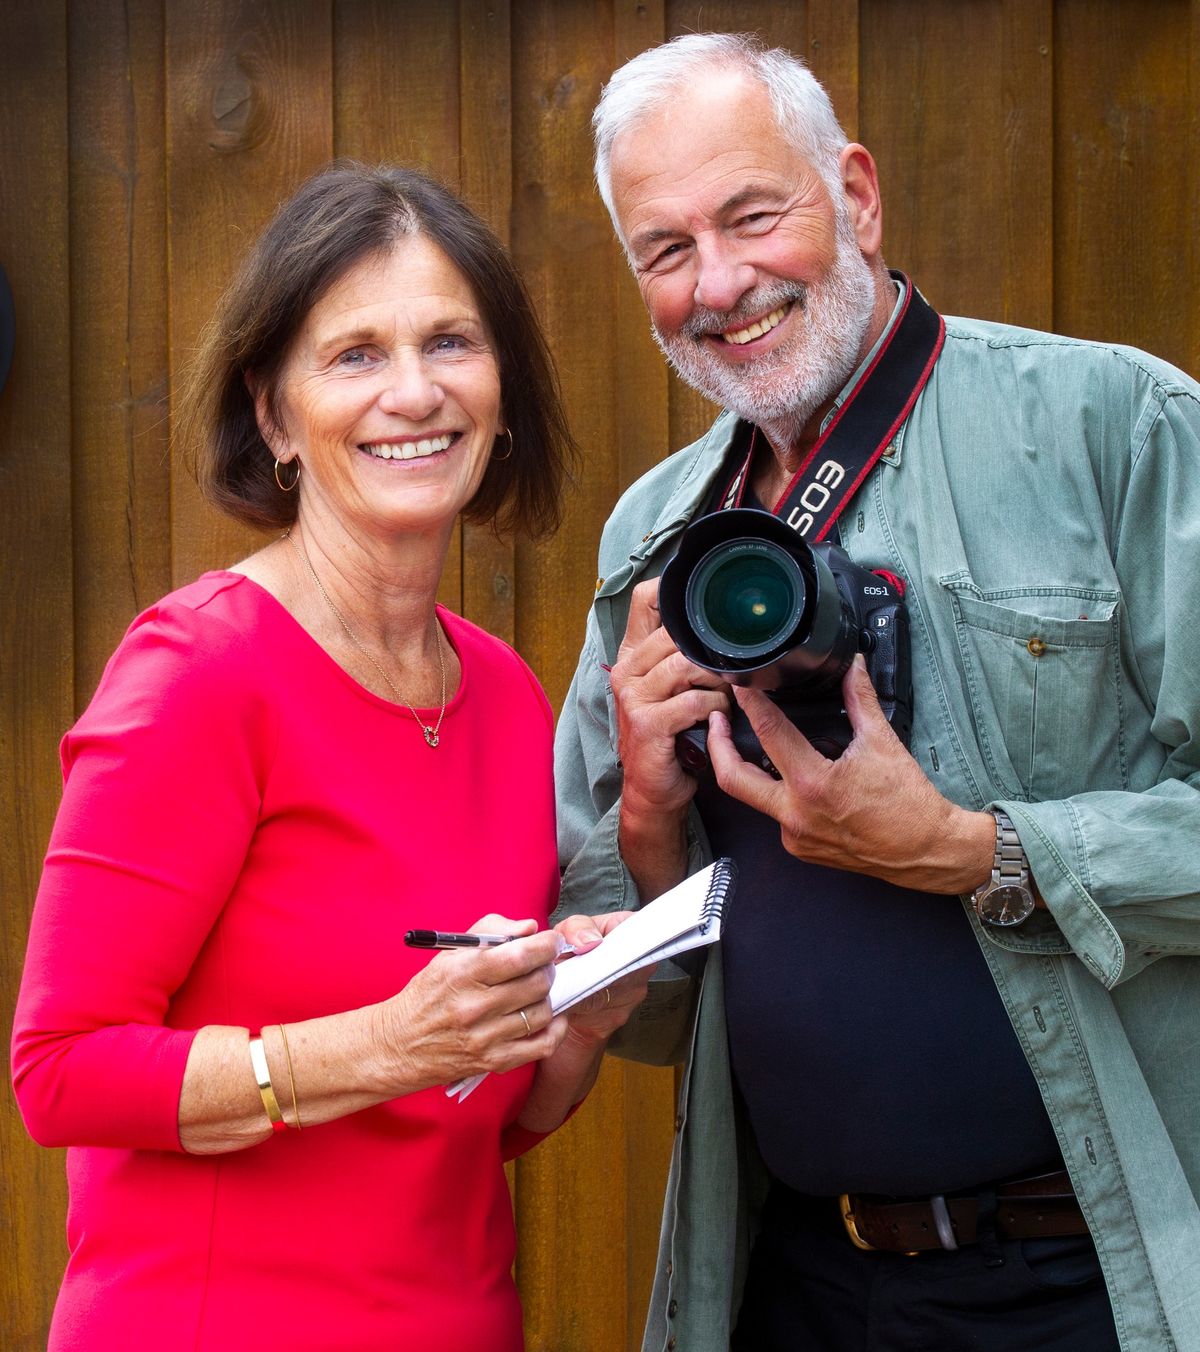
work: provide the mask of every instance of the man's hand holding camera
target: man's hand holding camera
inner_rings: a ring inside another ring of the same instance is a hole
[[[882,711],[862,657],[856,657],[843,679],[842,689],[853,738],[841,758],[831,761],[817,751],[763,691],[736,687],[733,693],[781,778],[777,780],[742,759],[733,746],[728,718],[718,710],[709,715],[708,751],[722,790],[779,821],[783,846],[796,857],[822,865],[870,874],[908,888],[943,894],[969,892],[986,879],[992,860],[995,830],[991,814],[964,810],[941,795],[896,735]]]
[[[696,789],[696,780],[684,771],[676,756],[675,735],[729,706],[728,684],[719,676],[687,661],[662,627],[657,606],[657,579],[639,584],[634,590],[626,632],[610,675],[617,717],[618,751],[624,775],[621,816],[621,853],[645,901],[681,881],[686,871],[686,811]]]

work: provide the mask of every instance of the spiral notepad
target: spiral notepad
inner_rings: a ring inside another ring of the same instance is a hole
[[[630,973],[668,957],[718,941],[721,936],[726,907],[736,882],[736,866],[731,858],[721,858],[634,913],[606,935],[602,942],[589,952],[561,961],[555,968],[549,999],[555,1013],[562,1012]],[[462,1100],[485,1078],[480,1074],[447,1087],[447,1094]]]
[[[724,908],[737,874],[732,860],[724,857],[640,909],[609,933],[598,947],[557,965],[549,997],[555,1014],[569,1008],[630,972],[678,953],[714,942],[720,937]]]

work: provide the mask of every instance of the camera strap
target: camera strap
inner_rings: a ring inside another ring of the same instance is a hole
[[[944,343],[945,327],[942,317],[923,299],[905,274],[893,270],[890,275],[905,288],[901,311],[872,360],[838,408],[771,511],[811,544],[823,540],[839,515],[889,445],[930,376]],[[754,452],[754,436],[747,454],[719,501],[721,510],[741,505]]]

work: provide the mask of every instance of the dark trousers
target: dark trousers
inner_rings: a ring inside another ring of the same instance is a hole
[[[768,1200],[761,1233],[754,1250],[731,1352],[1118,1352],[1119,1342],[1095,1250],[1089,1236],[1003,1241],[992,1237],[953,1252],[929,1251],[914,1256],[858,1250],[844,1233],[834,1201],[803,1199],[776,1184]]]

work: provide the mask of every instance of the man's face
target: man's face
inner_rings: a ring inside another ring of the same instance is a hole
[[[709,397],[760,424],[787,422],[797,433],[816,409],[833,397],[857,364],[876,300],[873,275],[859,249],[847,198],[832,199],[820,174],[782,137],[764,89],[738,75],[718,71],[617,138],[611,159],[615,210],[657,340],[683,379]]]

